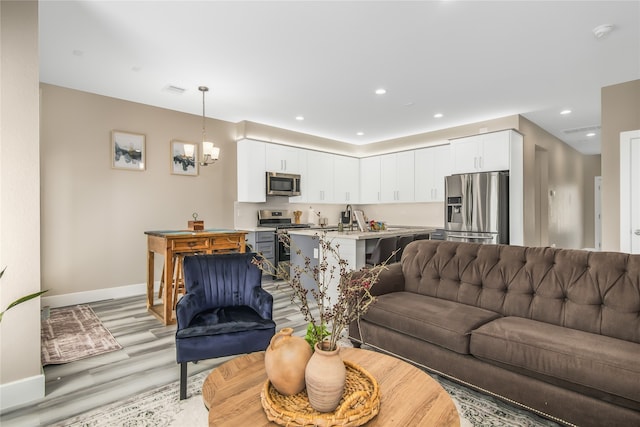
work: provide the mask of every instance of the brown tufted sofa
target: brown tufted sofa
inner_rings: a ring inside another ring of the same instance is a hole
[[[640,426],[640,255],[573,250],[421,240],[412,243],[405,248],[400,262],[389,266],[372,289],[379,299],[361,320],[350,325],[349,334],[354,343],[361,342],[410,360],[453,379],[519,404],[563,424],[586,426]]]

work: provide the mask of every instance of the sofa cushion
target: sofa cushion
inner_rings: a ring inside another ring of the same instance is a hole
[[[470,351],[473,355],[484,360],[513,367],[520,372],[535,377],[552,377],[575,385],[603,391],[612,395],[640,403],[640,344],[518,317],[503,317],[481,326],[472,332]]]
[[[497,313],[475,307],[454,302],[408,292],[395,292],[377,297],[377,301],[369,310],[363,318],[372,323],[387,327],[398,332],[417,338],[462,354],[469,354],[469,346],[470,332],[481,325],[499,317]],[[363,339],[366,343],[366,335]]]

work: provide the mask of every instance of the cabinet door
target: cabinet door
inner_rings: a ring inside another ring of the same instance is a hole
[[[396,202],[397,180],[397,175],[396,158],[395,154],[389,154],[380,156],[380,202]]]
[[[335,203],[359,203],[359,183],[360,179],[359,166],[359,159],[345,156],[335,155],[333,158],[334,169],[333,194]]]
[[[470,137],[462,138],[451,141],[450,145],[451,163],[453,168],[452,173],[469,173],[478,171],[478,160],[481,142],[479,136],[472,136]]]
[[[300,173],[300,162],[299,158],[300,154],[300,149],[294,147],[290,147],[273,144],[266,144],[266,171],[273,172]]]
[[[432,202],[444,200],[444,178],[451,173],[449,145],[439,146],[416,150],[415,153],[415,202]]]
[[[265,143],[258,141],[244,139],[237,142],[237,201],[242,202],[266,202],[266,197],[265,155]]]
[[[405,152],[396,153],[381,156],[380,163],[380,182],[381,202],[410,202],[414,200],[414,187],[415,183],[414,170],[414,151],[407,151]]]
[[[434,160],[432,182],[433,190],[433,195],[431,201],[444,201],[444,197],[445,177],[451,175],[452,171],[450,156],[450,145],[441,145],[430,149],[433,150],[433,158]]]
[[[479,171],[490,171],[509,170],[510,166],[510,131],[505,131],[503,132],[495,132],[481,135],[482,147],[482,151],[479,162]]]
[[[415,186],[414,165],[414,151],[407,151],[403,152],[395,153],[396,161],[396,202],[413,202],[415,198],[414,191]]]
[[[307,202],[314,203],[333,203],[333,178],[334,174],[333,161],[333,157],[331,154],[319,152],[313,152],[313,154],[308,153],[307,158]]]
[[[360,203],[367,204],[380,203],[380,183],[381,179],[380,162],[380,156],[360,158]]]

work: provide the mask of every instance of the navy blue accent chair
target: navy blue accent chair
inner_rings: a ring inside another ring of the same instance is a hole
[[[253,253],[234,253],[230,254],[185,256],[184,261],[184,279],[186,294],[181,298],[176,307],[177,328],[176,337],[176,357],[180,367],[180,400],[186,399],[187,373],[187,363],[213,358],[265,350],[275,332],[275,323],[272,319],[273,297],[261,287],[261,270],[250,261],[257,255]]]

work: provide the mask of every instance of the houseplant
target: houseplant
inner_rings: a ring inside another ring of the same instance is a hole
[[[10,309],[16,306],[29,300],[38,297],[48,291],[46,290],[42,291],[41,291],[24,296],[16,300],[9,304],[7,308],[3,311],[0,312],[0,323],[2,320],[2,318],[4,314],[5,313]],[[1,279],[6,269],[6,267],[1,271],[0,272],[0,277]]]
[[[340,256],[338,244],[334,244],[325,231],[318,237],[319,245],[319,258],[316,265],[309,256],[303,256],[299,248],[293,248],[289,235],[280,236],[284,244],[304,259],[303,264],[276,268],[270,261],[260,257],[254,258],[254,263],[266,273],[284,281],[293,290],[291,301],[299,308],[305,319],[309,323],[305,339],[315,351],[305,370],[306,389],[311,406],[321,412],[330,412],[338,405],[343,392],[345,377],[345,368],[339,353],[338,342],[343,332],[351,322],[358,320],[376,300],[369,290],[386,266],[387,260],[380,265],[363,268],[357,271],[350,268],[347,261]],[[330,286],[337,286],[337,292],[331,292]],[[304,286],[310,282],[314,283],[315,287]],[[318,305],[313,307],[313,301]]]

